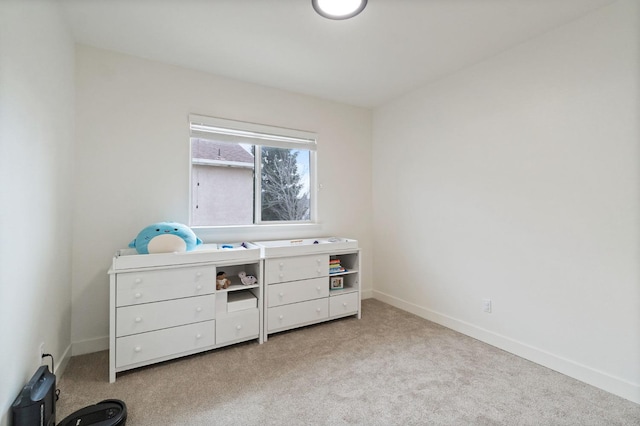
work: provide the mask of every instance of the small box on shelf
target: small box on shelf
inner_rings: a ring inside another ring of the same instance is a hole
[[[228,293],[227,298],[227,312],[234,312],[249,309],[253,309],[257,308],[257,299],[255,295],[250,291],[246,290],[241,290]]]
[[[343,289],[344,287],[344,281],[343,277],[339,276],[335,277],[330,277],[330,289],[332,290]]]

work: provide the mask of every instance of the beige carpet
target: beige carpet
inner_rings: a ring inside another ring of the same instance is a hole
[[[348,318],[270,336],[266,344],[246,343],[119,374],[115,384],[108,383],[108,351],[72,358],[65,373],[59,380],[58,422],[73,411],[108,398],[122,399],[128,406],[128,426],[159,425],[338,425],[344,424],[399,425],[640,425],[640,406],[375,300],[363,300],[363,319]]]

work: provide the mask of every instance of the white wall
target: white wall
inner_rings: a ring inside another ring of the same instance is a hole
[[[284,231],[280,228],[266,232],[251,231],[215,232],[199,235],[206,241],[231,242],[264,239],[338,235],[358,239],[363,249],[363,288],[371,292],[371,123],[371,111],[264,87],[89,47],[77,46],[77,115],[76,170],[74,224],[74,252],[72,338],[75,354],[108,348],[108,268],[115,250],[125,247],[143,227],[160,219],[189,223],[189,140],[188,117],[191,113],[318,132],[318,177],[324,188],[319,194],[319,210],[320,226]]]
[[[638,1],[622,0],[490,59],[427,86],[374,111],[373,154],[375,291],[373,296],[640,403],[640,256],[639,158],[640,76]],[[482,298],[493,300],[493,314],[482,313]]]
[[[38,357],[40,342],[45,342],[45,351],[54,355],[58,369],[55,374],[61,374],[70,345],[71,293],[71,187],[74,105],[74,44],[60,15],[56,1],[10,1],[0,1],[0,334],[0,425],[7,425],[11,421],[8,413],[15,398],[40,364]]]

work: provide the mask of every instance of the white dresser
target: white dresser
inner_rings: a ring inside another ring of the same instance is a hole
[[[264,259],[265,307],[264,335],[265,341],[269,334],[346,316],[361,316],[360,269],[360,254],[356,240],[338,239],[326,240],[291,240],[254,242],[261,250],[261,254]],[[340,264],[341,270],[330,271],[330,264]],[[332,281],[337,277],[340,288],[332,287]]]
[[[346,316],[361,317],[360,266],[360,251],[356,240],[336,238],[268,241],[223,247],[215,244],[205,244],[193,252],[139,255],[132,249],[119,250],[113,258],[110,270],[110,349],[109,380],[114,383],[118,372],[254,339],[263,344],[269,334]],[[228,289],[216,290],[216,274],[222,270],[232,282]],[[257,283],[245,287],[238,276],[241,271],[257,278]]]
[[[144,255],[138,255],[135,250],[123,249],[114,256],[110,271],[110,382],[114,382],[119,372],[252,339],[263,341],[262,309],[263,305],[262,288],[263,267],[259,248],[236,246],[231,249],[219,249],[217,245],[205,245],[193,252]],[[216,290],[216,274],[223,270],[232,283],[228,289]],[[257,284],[244,286],[238,277],[239,271],[257,277]],[[243,297],[227,297],[231,294]]]

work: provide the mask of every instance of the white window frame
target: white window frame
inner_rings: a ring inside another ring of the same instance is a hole
[[[239,143],[251,144],[257,146],[255,152],[254,195],[254,223],[246,225],[221,225],[197,226],[197,228],[231,228],[274,225],[282,226],[293,225],[317,224],[317,153],[317,134],[312,132],[220,118],[191,114],[189,118],[190,140],[193,138],[213,140],[220,142]],[[261,193],[261,146],[266,146],[279,148],[309,150],[309,220],[297,221],[263,221],[261,209],[262,198]],[[190,149],[189,184],[189,222],[192,218],[192,162]]]

